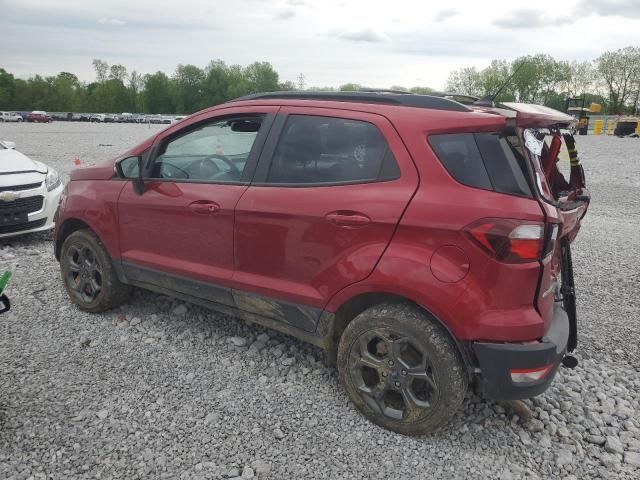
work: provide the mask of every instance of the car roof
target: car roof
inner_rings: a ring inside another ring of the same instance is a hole
[[[464,112],[470,112],[469,108],[457,101],[437,96],[402,93],[395,91],[357,91],[353,92],[282,91],[278,92],[267,92],[247,95],[231,101],[235,102],[257,100],[300,100],[359,103],[402,106],[440,110]]]

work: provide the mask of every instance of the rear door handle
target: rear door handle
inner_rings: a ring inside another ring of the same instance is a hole
[[[214,213],[220,210],[220,206],[215,202],[203,200],[193,201],[190,205],[189,203],[189,207],[194,213],[201,214],[207,214]]]
[[[325,217],[328,222],[341,226],[352,227],[360,227],[365,226],[371,223],[371,219],[367,216],[359,212],[344,210],[340,210],[328,213]]]

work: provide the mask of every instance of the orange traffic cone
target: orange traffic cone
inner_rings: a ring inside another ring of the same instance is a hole
[[[74,164],[77,166],[81,165],[81,161],[77,155],[74,161]]]

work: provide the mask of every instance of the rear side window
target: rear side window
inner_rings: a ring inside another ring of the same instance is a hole
[[[384,137],[375,125],[362,121],[340,118],[302,115],[289,115],[277,145],[267,178],[267,183],[311,185],[350,183],[363,183],[397,179],[400,175],[400,171],[393,155]]]
[[[458,182],[472,187],[493,190],[500,193],[531,197],[532,193],[527,177],[525,159],[517,145],[513,144],[509,137],[499,133],[466,133],[456,134],[433,135],[429,137],[429,142],[438,157],[448,171]]]

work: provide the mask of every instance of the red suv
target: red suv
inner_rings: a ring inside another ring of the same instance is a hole
[[[575,366],[576,320],[570,248],[590,201],[575,148],[572,117],[551,109],[533,105],[478,102],[468,106],[445,97],[373,92],[333,93],[286,92],[253,95],[201,111],[173,125],[113,161],[74,171],[61,199],[56,226],[55,252],[70,299],[84,310],[97,313],[124,303],[132,285],[184,299],[282,331],[326,349],[352,402],[373,422],[403,434],[423,434],[443,424],[459,407],[470,383],[489,399],[515,399],[536,396],[548,387],[560,363]]]
[[[40,111],[32,111],[32,112],[28,114],[27,119],[28,122],[37,123],[48,123],[52,122],[52,118],[46,113],[48,112]]]

